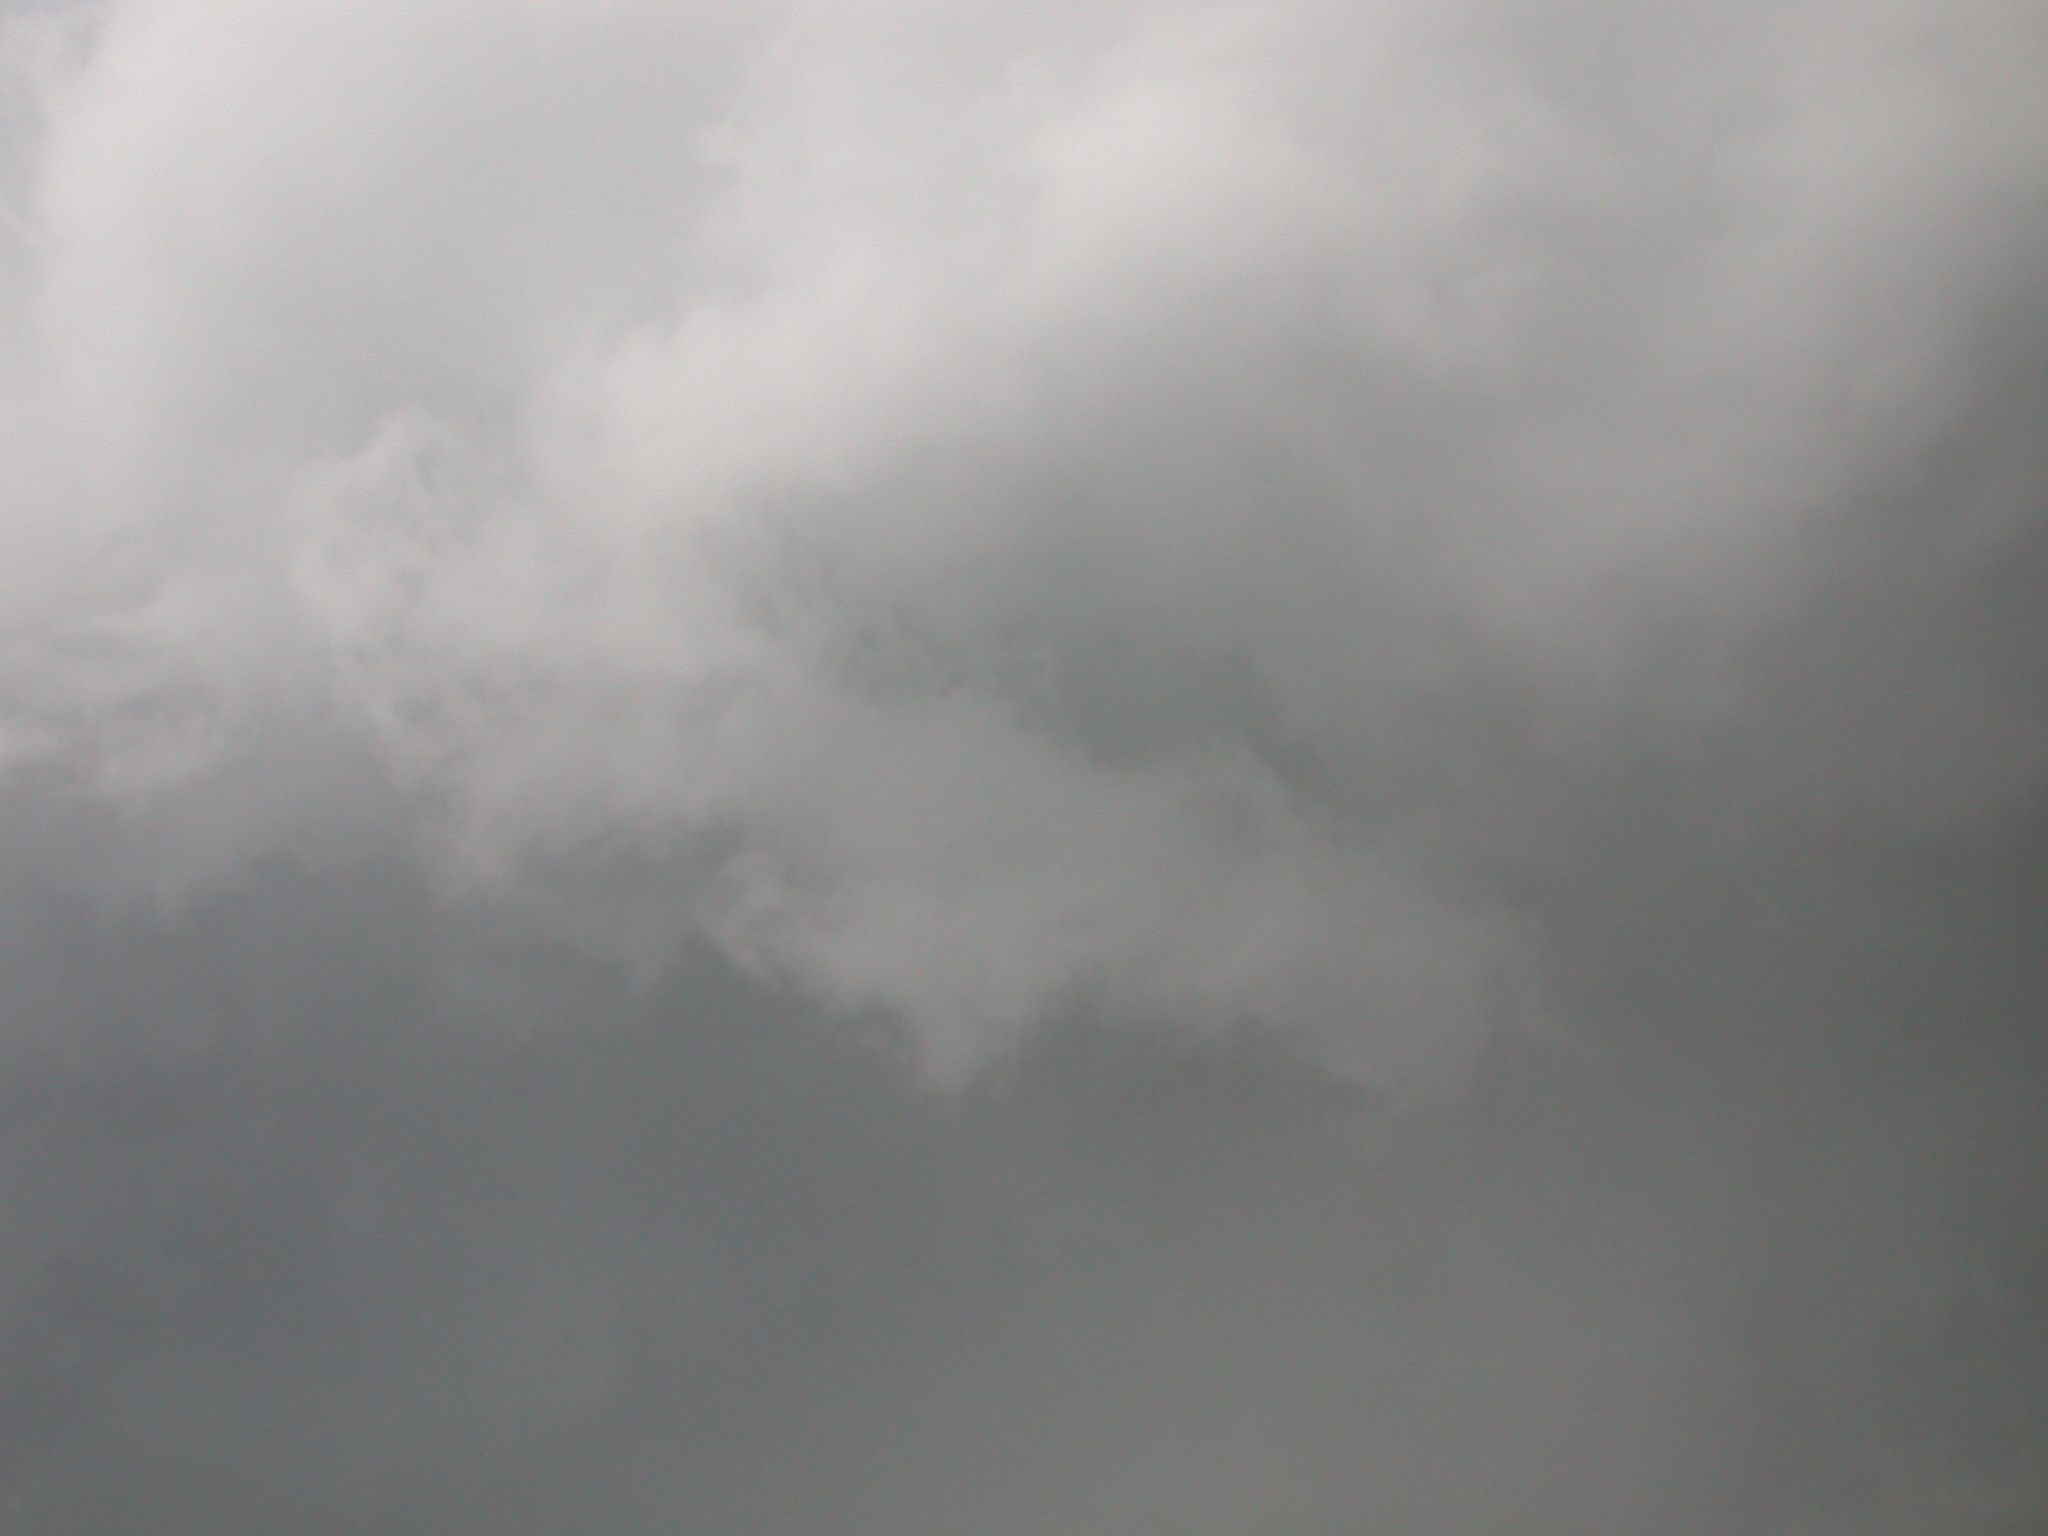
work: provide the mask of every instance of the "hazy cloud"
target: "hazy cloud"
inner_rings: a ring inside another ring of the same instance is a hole
[[[22,1530],[243,1529],[1315,1532],[2021,1530],[2041,1512],[2039,1148],[2043,683],[2048,27],[2021,3],[1748,6],[1048,3],[0,2],[0,1110],[0,1456]]]

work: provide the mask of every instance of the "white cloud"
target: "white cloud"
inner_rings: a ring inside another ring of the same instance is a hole
[[[1648,717],[1674,751],[1744,725],[1751,639],[1799,614],[1814,583],[1803,544],[1981,419],[2032,343],[1986,342],[2024,309],[2040,173],[2039,33],[2018,7],[1748,16],[1691,94],[1616,106],[1613,82],[1674,69],[1662,34],[1590,88],[1496,7],[748,7],[154,3],[110,5],[71,59],[76,8],[11,17],[9,57],[33,59],[45,115],[16,127],[10,356],[0,437],[26,455],[9,492],[7,760],[62,769],[138,818],[255,762],[262,740],[349,738],[384,764],[448,890],[535,907],[648,968],[696,934],[843,1007],[900,1013],[953,1075],[1080,995],[1146,1016],[1267,1018],[1361,1073],[1413,1084],[1456,1070],[1512,992],[1520,923],[1477,881],[1527,753],[1602,758]],[[1811,805],[1798,777],[1905,784],[1825,800],[1978,814],[2039,782],[2041,726],[2021,697],[1977,689],[1969,753],[1873,768],[1849,728],[1748,777],[1746,792]],[[1942,731],[1957,689],[1898,694],[1870,729]],[[333,821],[325,782],[275,784],[263,824]],[[1456,722],[1505,689],[1508,749]],[[176,866],[215,869],[252,851],[242,835]]]

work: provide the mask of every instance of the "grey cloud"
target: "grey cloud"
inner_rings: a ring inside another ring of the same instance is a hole
[[[2041,1516],[2040,943],[2043,768],[2040,224],[2048,202],[2048,32],[2023,4],[1631,8],[1592,3],[1236,6],[63,0],[0,4],[0,1336],[0,1521],[21,1529],[1227,1532],[2022,1531]]]
[[[265,13],[166,5],[109,12],[88,58],[52,87],[27,198],[43,219],[33,311],[78,450],[81,493],[130,525],[128,605],[87,621],[122,664],[43,663],[15,754],[58,753],[132,799],[206,776],[276,715],[364,732],[434,829],[456,883],[564,878],[616,833],[675,872],[662,919],[852,1007],[880,1004],[922,1021],[937,1059],[968,1063],[1076,986],[1109,986],[1139,1012],[1252,1013],[1327,1038],[1338,1016],[1441,1019],[1442,1051],[1418,1052],[1405,1025],[1330,1047],[1333,1060],[1430,1078],[1465,1057],[1515,966],[1515,925],[1438,845],[1436,781],[1489,777],[1488,753],[1414,725],[1417,705],[1504,683],[1570,751],[1600,750],[1617,716],[1677,709],[1676,733],[1740,701],[1739,650],[1802,601],[1801,541],[1993,409],[1972,341],[2025,275],[2004,208],[2035,195],[2021,17],[1993,7],[1937,37],[1905,13],[1872,34],[1819,18],[1753,20],[1756,54],[1729,60],[1713,132],[1680,116],[1647,134],[1502,51],[1500,17],[1321,10],[1060,13],[1033,27],[999,18],[482,7]],[[2033,783],[2039,721],[2006,695],[1980,691],[1964,722],[1901,721],[1977,741],[1911,791],[1921,814]],[[1105,740],[1075,633],[1147,662],[1148,739]],[[1242,704],[1154,687],[1158,668],[1239,669]],[[1378,763],[1347,791],[1298,771],[1305,756]],[[1344,959],[1388,924],[1417,936]]]
[[[18,1528],[814,1530],[2021,1530],[2037,1513],[2041,1314],[2037,1128],[2040,889],[2023,857],[1964,866],[1816,839],[1729,871],[1643,869],[1646,789],[1596,830],[1621,850],[1592,887],[1551,891],[1553,981],[1588,1036],[1574,1050],[1502,1040],[1457,1101],[1398,1109],[1325,1075],[1258,1031],[1204,1044],[1069,1019],[964,1095],[936,1096],[902,1075],[888,1052],[706,960],[640,999],[568,950],[467,948],[402,875],[270,873],[163,926],[100,924],[54,900],[10,960],[70,1016],[63,1040],[10,1073],[8,1470]],[[444,979],[461,953],[542,1005],[521,1034]],[[1785,908],[1767,924],[1750,910],[1766,890]],[[1796,899],[1818,877],[1830,904]]]

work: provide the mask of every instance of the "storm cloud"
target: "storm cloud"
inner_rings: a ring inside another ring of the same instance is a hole
[[[2040,1179],[2048,1013],[2048,283],[2048,25],[2021,3],[1630,7],[1602,4],[658,3],[654,0],[5,0],[0,46],[0,1515],[8,1530],[1187,1533],[2020,1533],[2048,1517],[2048,1225]]]

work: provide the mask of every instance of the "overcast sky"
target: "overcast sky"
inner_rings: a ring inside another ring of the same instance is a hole
[[[2048,20],[2030,0],[859,0],[0,0],[0,1534],[68,1536],[2025,1536],[2048,1527]]]

